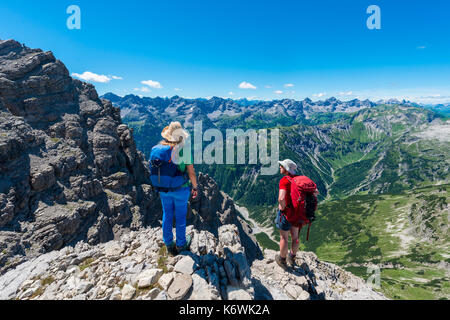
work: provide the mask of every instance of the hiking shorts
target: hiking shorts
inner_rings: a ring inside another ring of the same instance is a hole
[[[280,210],[278,210],[277,216],[274,222],[275,222],[277,228],[283,231],[288,231],[291,229],[291,225],[286,218],[287,217],[283,214],[282,214]]]

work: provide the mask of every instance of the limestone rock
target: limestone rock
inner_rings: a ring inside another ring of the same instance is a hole
[[[252,296],[246,291],[238,287],[230,286],[227,287],[227,292],[228,300],[252,300]]]
[[[192,287],[193,281],[191,276],[187,274],[178,274],[174,279],[168,290],[168,294],[171,299],[176,300],[182,300],[186,295]]]
[[[192,293],[188,299],[191,300],[219,300],[221,299],[219,291],[213,286],[209,284],[205,276],[202,272],[197,272],[192,275],[193,282],[193,286]]]
[[[191,256],[187,255],[177,262],[174,268],[174,271],[179,272],[185,274],[192,275],[195,270],[196,266],[196,262],[195,261]]]
[[[122,295],[121,299],[124,300],[131,300],[133,297],[136,291],[136,289],[130,285],[129,284],[125,284],[122,290]]]
[[[170,273],[164,274],[159,278],[158,283],[163,289],[167,291],[173,280],[176,274],[177,273],[172,272]]]
[[[156,288],[152,288],[143,298],[145,300],[155,300],[159,295],[161,293],[160,289]]]
[[[138,286],[140,288],[146,288],[156,284],[163,273],[163,269],[149,269],[151,270],[146,270],[139,274],[137,278]]]

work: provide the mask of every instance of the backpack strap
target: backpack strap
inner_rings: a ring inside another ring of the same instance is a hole
[[[168,162],[171,163],[172,161],[172,153],[174,148],[171,144],[170,149],[170,157]]]
[[[292,184],[293,182],[292,177],[291,177],[288,175],[284,176],[286,177],[288,181]]]

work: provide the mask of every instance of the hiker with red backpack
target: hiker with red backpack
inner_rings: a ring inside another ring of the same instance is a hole
[[[284,175],[279,184],[278,211],[275,221],[277,227],[280,231],[280,254],[276,255],[275,259],[278,265],[287,271],[288,265],[292,267],[295,265],[295,260],[296,254],[299,248],[299,234],[302,227],[308,224],[308,231],[307,240],[309,240],[309,229],[315,218],[314,213],[317,208],[317,186],[312,180],[305,176],[296,175],[297,165],[290,159],[279,161],[280,167],[280,173]],[[291,251],[289,251],[289,233],[291,236]]]
[[[150,161],[151,181],[154,188],[159,193],[162,204],[163,214],[162,224],[163,234],[163,239],[169,253],[175,255],[183,251],[189,250],[190,244],[192,239],[190,235],[186,235],[186,218],[188,207],[188,201],[191,194],[194,200],[198,194],[198,189],[196,175],[192,161],[191,153],[181,156],[181,153],[186,151],[183,147],[189,135],[182,127],[179,122],[172,122],[169,126],[165,127],[161,134],[163,140],[157,145],[153,147],[150,156]],[[174,217],[176,226],[176,243],[173,239],[173,221]]]

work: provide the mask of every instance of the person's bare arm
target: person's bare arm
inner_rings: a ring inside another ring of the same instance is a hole
[[[186,166],[187,171],[188,175],[193,187],[192,196],[194,198],[196,198],[198,194],[198,187],[196,175],[194,167],[192,164]]]
[[[278,199],[279,205],[278,207],[280,211],[284,211],[286,207],[286,203],[285,198],[287,193],[286,190],[282,189],[280,189],[279,192],[279,197]]]

